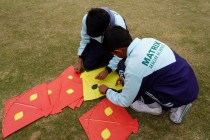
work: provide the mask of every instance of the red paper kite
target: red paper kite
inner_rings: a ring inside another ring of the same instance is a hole
[[[81,117],[79,119],[89,139],[92,140],[108,139],[119,140],[126,139],[132,132],[137,134],[138,130],[138,123],[137,119],[133,119],[128,113],[125,108],[115,105],[107,99],[102,100],[100,103],[85,114]]]
[[[52,110],[52,108],[50,104],[48,93],[47,83],[46,85],[46,83],[42,83],[42,84],[36,86],[25,93],[21,95],[21,97],[15,102],[22,104],[35,107],[36,108],[40,109],[44,111],[45,111],[45,116],[48,116]]]
[[[36,120],[44,116],[61,112],[64,107],[68,106],[72,108],[80,107],[83,101],[82,84],[82,79],[80,79],[80,75],[75,72],[72,66],[64,71],[58,78],[48,84],[44,83],[38,85],[19,96],[10,99],[5,102],[4,115],[2,123],[2,134],[4,138],[16,131],[31,123]]]
[[[44,116],[48,116],[52,109],[52,108],[50,104],[48,95],[47,90],[47,85],[48,84],[44,83],[35,87],[24,93],[23,94],[10,99],[5,102],[4,114],[4,118],[2,124],[2,133],[3,137],[5,137],[18,130],[27,125]]]
[[[76,73],[73,67],[74,66],[71,66],[65,70],[64,71],[64,72],[58,77],[62,79],[62,83],[60,95],[59,101],[59,105],[58,107],[60,110],[67,106],[68,106],[72,107],[73,103],[78,100],[82,98],[83,97],[82,80],[80,77],[80,74]]]
[[[10,107],[6,109],[8,109],[8,110],[5,115],[2,122],[2,134],[3,138],[4,138],[18,130],[22,128],[40,118],[46,115],[44,111],[32,106],[22,104],[18,103],[16,103],[6,102],[5,106],[8,106],[8,103]]]

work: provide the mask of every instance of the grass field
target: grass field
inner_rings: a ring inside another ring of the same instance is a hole
[[[156,38],[166,43],[189,62],[193,68],[199,82],[200,90],[198,99],[194,103],[192,109],[183,124],[179,125],[173,124],[169,119],[169,112],[165,112],[159,116],[154,116],[135,112],[128,108],[128,112],[135,118],[138,118],[140,127],[138,134],[134,134],[130,135],[129,140],[146,140],[150,139],[173,140],[206,140],[210,139],[210,0],[179,0],[175,1],[167,0],[147,0],[131,0],[127,1],[109,0],[106,1],[80,0],[2,0],[0,2],[0,121],[2,123],[4,102],[8,99],[20,94],[37,85],[43,82],[48,82],[54,79],[67,67],[76,63],[77,59],[77,48],[79,47],[81,24],[82,16],[92,7],[97,7],[106,6],[118,12],[125,18],[131,34],[133,38],[137,37],[141,38],[148,37]],[[82,107],[73,111],[67,108],[61,113],[57,115],[52,115],[46,118],[41,119],[6,138],[6,140],[51,140],[61,139],[76,140],[83,140],[88,139],[83,129],[78,120],[79,117],[98,103],[101,99],[84,102]]]

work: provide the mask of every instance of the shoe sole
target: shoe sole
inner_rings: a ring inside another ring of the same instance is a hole
[[[190,109],[192,106],[192,104],[188,104],[185,109],[180,118],[178,122],[182,123],[184,121],[185,117],[190,110]]]
[[[178,121],[176,122],[172,121],[175,123],[179,124],[183,122],[187,114],[190,110],[192,106],[191,102],[190,104],[187,105],[181,115]]]
[[[161,115],[162,114],[162,110],[160,113],[154,113],[143,111],[139,111],[134,108],[131,106],[130,107],[130,108],[137,112],[150,114],[153,115]]]

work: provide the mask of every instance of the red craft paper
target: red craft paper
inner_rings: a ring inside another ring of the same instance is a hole
[[[76,107],[80,107],[82,104],[84,100],[84,99],[85,98],[81,97],[78,102],[76,106]]]
[[[133,132],[136,133],[138,132],[138,123],[137,119],[133,119],[128,113],[125,108],[115,105],[108,100],[109,99],[104,99],[96,106],[85,114],[79,119],[84,129],[90,140],[110,139],[116,140],[125,139]],[[107,130],[110,134],[107,138],[102,137],[102,133]]]
[[[77,103],[75,102],[77,101],[81,98],[83,97],[83,93],[82,80],[80,77],[81,73],[76,73],[73,67],[72,65],[63,71],[63,73],[58,77],[62,79],[62,85],[59,101],[59,107],[58,107],[61,111],[64,107],[68,106],[73,109],[75,108]],[[72,94],[71,92],[72,90]],[[81,102],[80,103],[81,105]]]
[[[83,96],[83,92],[82,85],[83,84],[75,83],[65,77],[63,77],[62,80],[62,87],[60,95],[59,104],[59,109],[62,109],[72,103],[79,99]]]
[[[71,66],[67,68],[62,72],[61,76],[68,78],[70,76],[71,77],[72,75],[72,79],[70,79],[74,82],[78,83],[82,83],[82,79],[80,77],[81,73],[76,73],[73,66]]]
[[[61,92],[62,78],[60,78],[62,77],[58,78],[54,80],[49,83],[48,84],[48,94],[51,106],[53,107],[52,112],[49,114],[54,114],[59,113],[63,110],[61,110],[58,108],[59,104],[60,92]]]
[[[13,103],[11,107],[10,107],[3,120],[2,125],[2,137],[4,138],[18,130],[33,122],[38,119],[44,116],[45,115],[43,111],[35,107],[22,104],[18,103]],[[16,121],[15,119],[16,117]]]
[[[80,99],[77,100],[69,104],[68,107],[69,107],[73,110],[74,110]]]
[[[6,115],[13,103],[17,101],[21,96],[21,95],[17,96],[16,96],[12,98],[5,101],[4,112],[4,117]]]
[[[88,130],[89,124],[89,119],[91,119],[91,116],[94,110],[97,106],[94,107],[80,117],[79,120],[85,131],[89,139],[90,139],[89,132],[89,128]]]
[[[38,85],[21,95],[21,97],[15,102],[19,103],[35,107],[39,109],[43,109],[41,110],[45,111],[45,116],[48,116],[52,110],[52,107],[51,107],[48,95],[48,91],[47,84],[45,83],[41,83],[43,84]]]
[[[83,101],[83,97],[80,98],[67,106],[71,107],[70,108],[74,110],[76,106],[77,107],[79,108],[81,105]]]
[[[108,130],[110,132],[110,136],[106,139],[113,140],[126,140],[128,137],[132,132],[126,125],[123,125],[119,123],[108,123],[105,121],[106,122],[93,121],[89,121],[88,130],[89,128],[89,134],[90,140],[104,140],[104,138],[102,136],[102,132],[106,130]]]

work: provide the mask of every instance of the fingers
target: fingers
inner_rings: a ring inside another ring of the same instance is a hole
[[[102,94],[106,94],[106,92],[108,88],[106,85],[101,85],[97,88],[99,88],[99,92]]]
[[[95,79],[102,80],[106,77],[104,74],[100,73],[95,77]]]
[[[117,86],[119,83],[123,85],[124,85],[124,81],[120,76],[117,80],[115,85]]]
[[[74,69],[78,74],[80,71],[78,67],[74,67]]]
[[[99,73],[95,78],[95,79],[99,79],[100,75]]]
[[[119,81],[119,79],[117,79],[116,82],[115,86],[117,86]]]

